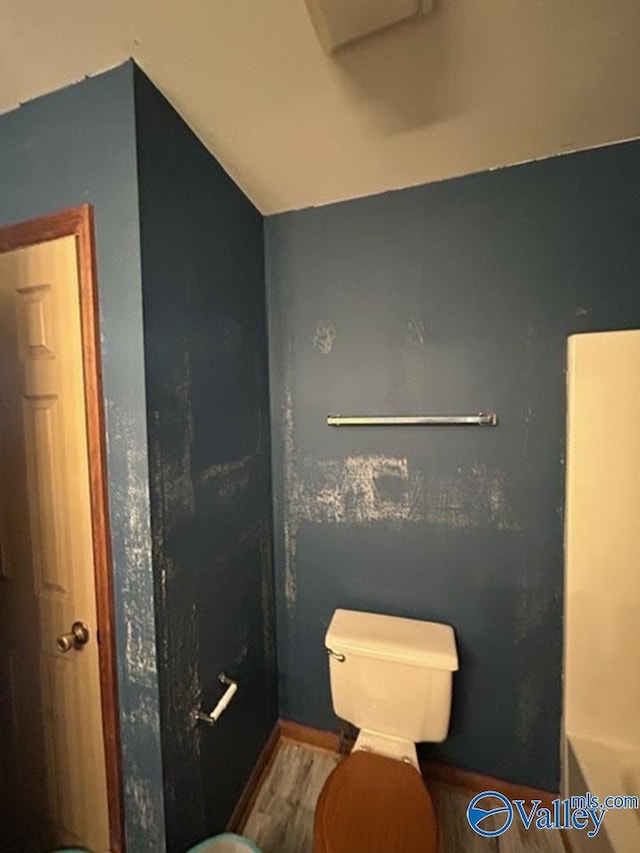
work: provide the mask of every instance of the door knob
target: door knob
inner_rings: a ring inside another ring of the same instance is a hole
[[[62,634],[57,637],[56,642],[57,649],[64,654],[74,648],[79,648],[85,645],[89,640],[89,628],[84,622],[76,621],[71,628],[71,632]]]

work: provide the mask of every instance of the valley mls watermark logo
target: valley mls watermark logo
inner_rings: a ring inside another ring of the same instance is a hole
[[[469,804],[467,811],[467,818],[470,825],[477,834],[486,837],[493,837],[501,835],[509,828],[513,820],[513,807],[510,801],[501,793],[494,791],[485,791],[475,796]],[[495,816],[495,822],[491,820]]]
[[[548,804],[552,807],[544,806],[541,799],[532,799],[528,803],[523,799],[510,800],[498,791],[485,791],[473,797],[467,809],[467,819],[472,829],[479,835],[485,837],[493,837],[501,835],[508,830],[516,816],[521,822],[525,830],[533,828],[538,830],[567,829],[587,830],[587,835],[592,838],[597,835],[607,811],[611,809],[638,809],[638,796],[609,796],[600,801],[598,797],[588,792],[583,796],[575,796],[564,799],[556,798]]]

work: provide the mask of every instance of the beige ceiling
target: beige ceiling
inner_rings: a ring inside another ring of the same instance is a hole
[[[301,0],[0,0],[0,111],[104,69],[133,56],[263,212],[283,211],[412,185],[640,135],[640,0],[437,0],[435,12],[417,23],[403,24],[354,44],[331,58],[322,52]]]

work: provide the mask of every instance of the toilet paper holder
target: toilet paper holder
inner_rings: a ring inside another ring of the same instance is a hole
[[[193,727],[200,721],[212,726],[216,724],[222,714],[228,706],[238,689],[238,683],[234,680],[221,673],[218,677],[219,682],[226,686],[226,690],[212,711],[208,714],[202,711],[199,707],[194,709],[190,713],[190,717]]]

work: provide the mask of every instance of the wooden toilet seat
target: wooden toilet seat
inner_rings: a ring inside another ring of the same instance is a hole
[[[414,767],[397,760],[365,751],[356,751],[336,766],[328,778],[318,800],[314,825],[314,853],[436,853],[438,834],[436,817],[432,799],[421,776]]]

